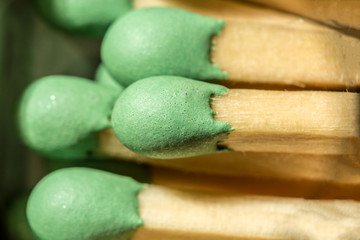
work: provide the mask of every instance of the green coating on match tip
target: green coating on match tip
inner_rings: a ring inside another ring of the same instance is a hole
[[[27,216],[31,227],[38,237],[43,240],[80,240],[117,239],[121,240],[129,239],[136,229],[138,227],[144,224],[139,215],[139,205],[137,195],[146,185],[141,184],[130,178],[94,169],[80,168],[69,168],[56,171],[48,175],[39,182],[31,193],[27,206]]]
[[[103,64],[101,64],[97,69],[95,76],[95,81],[99,83],[113,88],[118,90],[119,92],[119,93],[124,90],[124,87],[120,85],[120,83],[115,80],[110,74]]]
[[[214,120],[213,116],[215,113],[210,107],[210,98],[212,94],[221,95],[226,94],[228,89],[222,86],[184,78],[171,76],[159,76],[141,80],[128,87],[121,95],[116,102],[112,115],[112,123],[115,134],[124,145],[135,152],[149,157],[160,158],[173,158],[186,157],[217,152],[219,151],[217,144],[221,139],[225,138],[232,129],[229,123]]]
[[[121,16],[132,10],[132,0],[35,0],[36,6],[42,16],[49,22],[56,27],[74,34],[90,36],[103,36],[111,23]]]
[[[71,158],[85,158],[89,153],[97,148],[97,132],[112,126],[109,118],[114,104],[119,95],[117,90],[93,82],[83,78],[66,76],[49,76],[40,79],[31,84],[24,93],[20,102],[18,113],[18,126],[22,139],[28,147],[49,157],[66,159]]]
[[[172,75],[192,78],[202,80],[221,80],[229,78],[219,67],[210,63],[211,40],[212,36],[220,33],[225,23],[223,20],[219,20],[206,17],[182,10],[169,8],[146,8],[130,12],[115,22],[109,29],[104,38],[102,49],[102,59],[105,65],[114,78],[126,87],[135,81],[148,77],[162,75]]]

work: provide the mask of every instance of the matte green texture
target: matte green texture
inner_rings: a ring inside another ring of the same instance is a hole
[[[97,69],[95,76],[95,81],[99,83],[113,88],[119,90],[119,92],[123,91],[124,89],[124,87],[112,77],[108,71],[104,66],[103,64],[100,64],[98,68]]]
[[[171,76],[158,76],[141,80],[128,87],[117,100],[112,113],[112,123],[115,134],[122,143],[131,150],[139,154],[155,158],[176,158],[193,156],[221,151],[217,145],[218,141],[227,136],[228,132],[232,130],[229,123],[214,120],[213,116],[215,113],[210,107],[210,98],[212,94],[221,95],[227,93],[228,89],[222,86],[184,78]]]
[[[18,112],[18,125],[21,136],[26,145],[32,149],[50,157],[66,159],[69,158],[85,158],[89,153],[97,148],[97,132],[112,126],[109,118],[114,104],[119,95],[117,90],[93,82],[83,78],[66,76],[49,76],[40,79],[31,84],[24,93],[20,102]]]
[[[143,225],[143,221],[139,216],[139,206],[137,194],[146,186],[137,182],[130,178],[98,170],[85,168],[68,168],[55,171],[49,174],[38,183],[30,195],[27,207],[27,215],[31,227],[38,237],[42,240],[86,240],[129,239],[138,226]]]
[[[223,20],[219,20],[206,17],[182,10],[169,8],[146,8],[130,12],[115,22],[109,29],[104,38],[101,51],[102,59],[104,64],[114,78],[124,86],[127,86],[136,81],[148,77],[162,75],[172,75],[192,78],[200,80],[214,80],[227,79],[228,75],[218,67],[210,62],[211,41],[212,36],[220,33],[225,23]]]
[[[91,36],[103,36],[111,23],[121,16],[132,10],[132,0],[35,0],[36,6],[42,16],[49,22],[56,27],[75,34]]]

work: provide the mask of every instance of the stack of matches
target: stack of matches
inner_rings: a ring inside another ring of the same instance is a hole
[[[102,63],[97,72],[95,82],[73,76],[47,76],[36,81],[25,90],[19,106],[18,119],[19,131],[26,145],[43,156],[60,161],[85,158],[94,159],[104,157],[147,163],[183,171],[205,173],[203,183],[223,182],[216,190],[229,189],[227,193],[216,191],[203,191],[212,187],[188,182],[184,173],[183,183],[199,190],[181,190],[169,187],[141,184],[129,178],[97,170],[82,168],[62,169],[50,174],[38,183],[28,201],[27,214],[31,227],[40,239],[272,239],[356,239],[360,237],[359,219],[360,207],[356,193],[345,193],[346,198],[355,200],[339,200],[342,190],[358,188],[360,181],[357,161],[360,157],[360,95],[356,92],[359,88],[360,39],[300,17],[259,6],[221,0],[202,1],[150,0],[137,0],[116,5],[110,1],[97,3],[99,13],[85,10],[86,4],[69,9],[72,1],[46,1],[38,0],[39,9],[47,19],[59,28],[83,34],[98,35],[105,33],[101,49]],[[330,184],[332,193],[326,193],[315,200],[304,199],[294,191],[268,191],[270,184],[265,184],[260,191],[244,191],[234,186],[233,180],[243,180],[245,176],[256,179],[277,179],[274,189],[280,189],[286,181],[293,182],[285,187],[305,187],[297,181],[307,181],[316,186]],[[112,20],[105,12],[123,7],[120,16],[113,14]],[[173,178],[168,174],[162,184],[183,187],[180,180],[177,184],[165,184]],[[130,6],[140,9],[130,10]]]

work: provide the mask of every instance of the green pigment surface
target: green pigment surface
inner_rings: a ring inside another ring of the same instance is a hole
[[[135,181],[130,178],[94,169],[80,168],[68,168],[55,171],[48,175],[39,182],[30,195],[27,207],[27,215],[31,227],[41,240],[98,240],[117,239],[122,240],[129,239],[138,226],[143,225],[143,221],[139,216],[139,207],[137,194],[146,186]]]
[[[112,77],[106,68],[105,68],[102,63],[97,69],[95,76],[95,81],[99,83],[113,88],[118,90],[120,92],[124,90],[124,87]]]
[[[112,126],[109,118],[114,104],[119,95],[117,90],[93,82],[83,78],[66,76],[49,76],[38,80],[31,84],[26,90],[21,99],[18,112],[18,123],[20,134],[23,140],[28,147],[45,155],[55,158],[85,158],[89,153],[97,148],[97,132]]]
[[[212,94],[221,95],[226,94],[228,89],[222,86],[184,78],[171,76],[159,76],[141,80],[133,84],[125,90],[116,102],[112,115],[112,123],[115,134],[124,145],[134,152],[150,157],[157,158],[174,158],[194,156],[203,154],[212,153],[220,151],[217,146],[218,141],[226,137],[231,129],[230,124],[223,122],[214,120],[213,116],[215,113],[210,107],[210,98]]]
[[[36,0],[36,6],[42,16],[49,22],[56,27],[75,34],[91,36],[103,36],[111,23],[121,16],[132,10],[132,0]]]
[[[116,21],[109,29],[105,36],[102,47],[102,60],[113,77],[123,85],[127,86],[136,81],[148,77],[162,75],[173,75],[192,78],[202,80],[220,80],[228,78],[227,74],[210,62],[211,39],[213,35],[220,34],[225,23],[223,20],[218,20],[181,10],[169,8],[146,8],[133,11]]]

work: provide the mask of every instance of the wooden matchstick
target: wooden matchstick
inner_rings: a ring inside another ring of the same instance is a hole
[[[47,176],[37,184],[30,196],[27,207],[27,214],[31,227],[40,238],[45,240],[56,239],[108,239],[112,238],[143,239],[242,239],[349,239],[360,234],[359,225],[360,204],[354,201],[344,200],[309,200],[289,198],[249,196],[230,194],[218,194],[202,192],[177,190],[153,185],[142,185],[129,178],[97,170],[81,168],[70,168],[56,171]]]
[[[265,175],[249,176],[227,176],[197,172],[183,171],[169,168],[154,166],[149,167],[151,179],[150,183],[157,185],[173,188],[188,190],[204,191],[222,193],[237,193],[245,195],[255,195],[285,197],[292,197],[310,199],[345,199],[360,200],[360,192],[358,191],[360,183],[355,181],[348,183],[332,182],[323,180],[306,179],[306,177],[294,180],[295,176],[285,178],[280,175],[270,177]],[[268,171],[272,171],[276,168],[270,160],[268,163]],[[299,167],[290,173],[298,171],[308,171]],[[346,172],[349,179],[352,175],[352,170]],[[283,165],[292,165],[291,160]],[[334,173],[327,172],[328,175],[334,175]],[[337,172],[342,170],[340,168],[336,168]],[[269,159],[263,159],[264,162]],[[310,162],[310,168],[313,167]],[[341,179],[341,174],[338,175]],[[247,174],[251,174],[249,171]]]
[[[346,32],[351,33],[351,29],[359,31],[360,29],[360,24],[359,26],[360,18],[359,10],[360,8],[360,2],[356,0],[339,1],[331,0],[324,1],[308,0],[297,0],[293,1],[273,0],[267,1],[261,0],[251,0],[251,1],[262,4],[282,10],[304,16],[327,24],[335,28],[342,29]]]
[[[354,155],[332,155],[280,153],[268,152],[228,152],[219,154],[217,153],[185,158],[169,159],[157,159],[145,157],[135,153],[128,149],[120,142],[111,129],[107,129],[99,133],[99,143],[98,147],[94,152],[100,155],[110,157],[110,158],[149,164],[153,166],[159,166],[191,173],[200,173],[213,174],[234,177],[248,176],[253,177],[300,181],[305,180],[343,184],[348,184],[356,186],[360,184],[360,165],[358,156]]]
[[[131,12],[116,22],[106,34],[102,48],[102,58],[106,66],[113,76],[124,85],[128,85],[137,80],[155,75],[175,75],[204,80],[227,79],[232,84],[245,83],[329,89],[345,89],[358,88],[360,74],[356,64],[359,60],[360,52],[360,39],[340,34],[334,30],[320,26],[314,23],[303,23],[294,17],[278,16],[265,10],[262,16],[260,10],[241,17],[241,10],[238,19],[232,18],[223,23],[219,20],[202,18],[198,15],[178,10],[162,8],[163,9],[143,9]],[[272,19],[273,15],[276,20],[265,23],[264,18]],[[162,21],[163,18],[172,19],[172,15],[174,22]],[[147,22],[146,26],[141,24],[137,24],[138,21]],[[209,22],[203,26],[202,21]],[[146,51],[142,48],[146,44]],[[215,62],[216,66],[210,64]]]
[[[235,130],[230,132],[228,137],[220,142],[219,144],[236,151],[267,152],[277,152],[323,154],[355,154],[359,152],[360,97],[357,93],[335,92],[297,91],[281,91],[249,90],[231,89],[226,95],[214,97],[211,106],[216,113],[213,117],[217,120],[230,123]]]
[[[178,77],[163,76],[144,79],[135,83],[124,91],[117,101],[112,114],[112,123],[115,134],[124,145],[135,152],[153,158],[171,158],[186,157],[220,151],[224,148],[236,151],[294,153],[305,154],[359,154],[359,109],[360,99],[358,93],[311,91],[275,91],[253,90],[227,89],[221,86]],[[212,101],[210,109],[209,103],[211,94]]]

